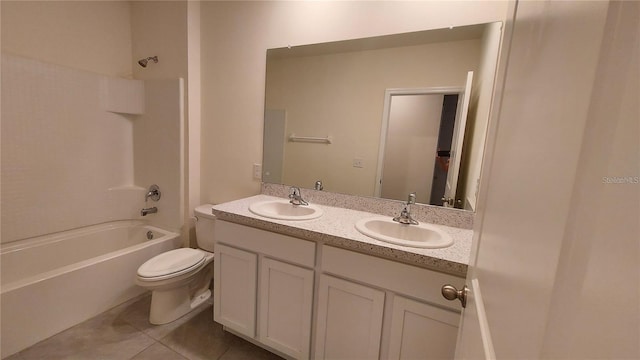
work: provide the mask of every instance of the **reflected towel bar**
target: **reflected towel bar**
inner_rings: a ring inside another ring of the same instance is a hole
[[[288,138],[290,142],[301,142],[318,143],[322,143],[331,144],[332,142],[331,138],[330,136],[324,137],[316,137],[296,136],[296,135],[292,133]]]

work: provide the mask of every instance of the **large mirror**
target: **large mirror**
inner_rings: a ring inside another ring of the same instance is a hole
[[[263,173],[263,182],[314,188],[317,181],[321,181],[325,191],[402,200],[411,192],[416,192],[418,202],[474,210],[480,173],[501,37],[501,23],[491,23],[327,43],[267,50]]]

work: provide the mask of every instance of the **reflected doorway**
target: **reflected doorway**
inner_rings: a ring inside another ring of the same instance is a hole
[[[385,101],[385,109],[386,119],[383,119],[383,130],[381,136],[381,144],[376,195],[385,198],[406,201],[409,193],[416,192],[416,201],[420,203],[442,205],[442,198],[444,194],[454,127],[462,88],[441,88],[439,89],[407,90],[389,90],[392,92]]]

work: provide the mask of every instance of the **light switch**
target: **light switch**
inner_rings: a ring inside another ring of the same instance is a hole
[[[262,178],[262,166],[263,165],[255,163],[257,164],[253,164],[253,178],[257,180],[261,180]]]

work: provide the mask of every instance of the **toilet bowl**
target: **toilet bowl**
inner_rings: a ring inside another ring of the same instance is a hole
[[[185,315],[211,297],[210,287],[213,276],[213,229],[215,218],[212,212],[212,205],[207,205],[196,206],[196,238],[199,249],[183,248],[172,250],[158,255],[148,260],[137,269],[136,284],[152,291],[149,322],[157,325],[169,323]]]

